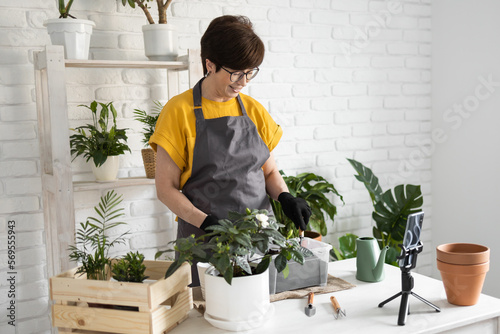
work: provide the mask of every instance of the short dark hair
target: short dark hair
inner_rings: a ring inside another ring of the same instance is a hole
[[[207,74],[206,59],[208,59],[216,65],[216,71],[219,71],[221,66],[236,70],[242,70],[257,67],[262,63],[265,52],[265,48],[263,42],[253,30],[253,26],[250,20],[244,16],[239,16],[225,15],[213,19],[201,39],[201,55],[204,74]]]

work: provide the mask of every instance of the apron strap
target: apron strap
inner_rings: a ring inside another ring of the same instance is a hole
[[[194,110],[197,121],[204,121],[204,118],[202,110],[202,94],[201,85],[203,81],[205,78],[203,77],[195,86],[193,89],[193,96]],[[237,100],[238,102],[243,116],[247,116],[246,110],[239,94],[238,93]]]

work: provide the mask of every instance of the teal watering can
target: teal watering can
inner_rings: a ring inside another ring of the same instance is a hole
[[[385,278],[384,267],[385,258],[389,247],[386,246],[380,251],[377,240],[372,237],[361,237],[356,240],[357,249],[356,266],[357,270],[356,275],[356,279],[368,282],[377,282],[381,281]]]

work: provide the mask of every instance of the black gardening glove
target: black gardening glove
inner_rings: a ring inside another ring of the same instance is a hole
[[[218,219],[216,216],[212,215],[209,214],[204,220],[200,227],[200,229],[208,233],[214,232],[212,231],[207,231],[206,228],[210,227],[208,226],[219,225],[218,220]]]
[[[305,200],[301,198],[297,198],[293,196],[288,192],[284,192],[279,195],[278,200],[281,204],[283,211],[287,217],[291,219],[297,228],[305,232],[310,217],[312,212],[311,209]]]

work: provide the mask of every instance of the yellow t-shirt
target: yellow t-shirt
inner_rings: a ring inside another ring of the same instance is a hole
[[[176,96],[169,100],[162,110],[156,125],[154,134],[151,137],[149,142],[152,148],[156,151],[158,145],[165,149],[169,155],[181,170],[180,187],[182,188],[191,175],[193,160],[193,153],[196,137],[196,119],[194,111],[193,96],[193,90],[191,89],[181,94]],[[239,93],[249,117],[256,126],[258,133],[271,152],[275,148],[282,136],[282,129],[272,118],[264,107],[254,99],[246,95]],[[236,98],[226,102],[217,102],[202,98],[202,108],[205,119],[209,119],[230,116],[238,116],[242,115],[238,102]]]

